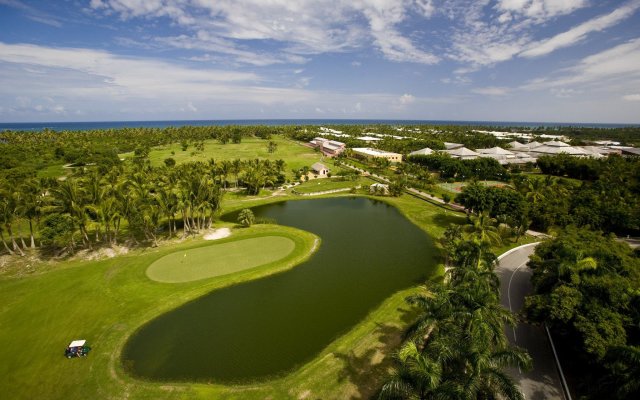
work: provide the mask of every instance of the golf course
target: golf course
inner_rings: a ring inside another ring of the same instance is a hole
[[[297,397],[308,392],[320,397],[333,398],[372,392],[377,386],[391,364],[391,348],[399,342],[408,313],[404,298],[424,279],[437,273],[437,255],[427,234],[438,236],[449,223],[463,220],[460,216],[445,214],[439,209],[407,196],[378,202],[338,195],[336,199],[278,202],[272,197],[228,205],[231,212],[240,206],[272,203],[267,209],[255,208],[256,214],[276,219],[280,225],[255,225],[249,228],[233,228],[231,236],[214,241],[197,238],[167,242],[158,247],[133,250],[128,254],[96,261],[71,261],[60,263],[54,269],[0,281],[0,332],[1,390],[17,399],[48,398],[83,399],[88,398],[232,398]],[[190,325],[171,324],[167,332],[178,336],[157,335],[156,327],[209,301],[217,303],[224,298],[207,318],[201,318],[203,310],[197,310],[198,323]],[[403,262],[381,255],[391,249],[383,245],[395,237],[400,240],[413,235],[414,257]],[[68,360],[63,356],[65,346],[73,339],[86,339],[93,349],[88,357]],[[222,352],[239,349],[240,367],[255,363],[254,370],[235,369],[223,359],[213,359],[207,351]],[[197,370],[161,370],[155,377],[136,356],[143,353],[149,363],[163,366],[193,364]],[[197,355],[197,359],[182,357],[175,351],[186,335],[200,335],[186,355]],[[367,263],[354,263],[366,255],[368,248],[358,248],[369,239],[368,245],[380,250],[371,254],[382,262],[366,270]],[[229,341],[216,341],[198,330],[205,322],[216,325],[216,333]],[[289,290],[299,288],[298,294],[259,287],[293,279],[297,283],[285,285]],[[246,322],[262,315],[262,319],[279,315],[265,330]],[[334,224],[351,214],[344,226],[356,227],[361,234]],[[333,242],[338,248],[333,251],[323,239],[335,231]],[[257,340],[260,346],[238,347],[243,340]],[[269,309],[274,301],[285,308],[273,315]],[[300,336],[298,327],[312,328],[313,335]],[[358,296],[353,287],[371,287]],[[378,240],[363,232],[375,232],[380,227]],[[294,319],[288,313],[292,305],[298,310]],[[347,263],[357,266],[355,270],[341,270]],[[245,324],[246,331],[234,329],[236,323]],[[326,273],[321,282],[315,275],[324,269]],[[285,342],[272,346],[284,332]],[[397,273],[404,262],[408,273]],[[380,226],[382,215],[391,220]],[[351,239],[359,235],[363,241],[353,243]],[[298,279],[288,273],[300,270]],[[324,203],[322,214],[316,204]],[[270,356],[260,358],[262,349]],[[398,234],[397,228],[410,231]]]

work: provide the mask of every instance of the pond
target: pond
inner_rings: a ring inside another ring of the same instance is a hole
[[[400,214],[394,207],[370,199],[341,197],[327,199],[291,201],[261,206],[254,209],[255,216],[275,219],[278,223],[313,232],[322,238],[322,244],[312,258],[286,272],[214,291],[153,320],[141,328],[128,342],[123,352],[123,360],[129,371],[136,376],[153,380],[174,381],[244,382],[284,374],[309,361],[340,335],[344,334],[393,293],[424,281],[433,272],[437,251],[430,237]]]

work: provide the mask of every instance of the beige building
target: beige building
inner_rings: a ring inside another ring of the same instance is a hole
[[[311,173],[320,178],[323,177],[327,177],[329,170],[324,164],[317,162],[318,163],[314,163],[311,167]]]
[[[340,155],[346,148],[346,144],[341,142],[330,140],[320,137],[315,137],[310,143],[311,146],[318,149],[325,155],[330,157]]]
[[[394,163],[402,162],[402,155],[398,153],[388,152],[383,150],[368,148],[353,148],[352,150],[354,154],[360,157],[368,159],[379,158],[383,158],[388,160]]]

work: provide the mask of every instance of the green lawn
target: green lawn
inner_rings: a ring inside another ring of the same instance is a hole
[[[463,187],[470,183],[466,181],[464,182],[442,183],[438,183],[437,186],[444,190],[452,194],[457,194],[461,192]],[[491,181],[479,180],[478,182],[479,184],[491,187],[498,186],[508,186],[509,184],[505,182],[497,181]]]
[[[194,153],[195,148],[191,144],[186,151],[182,151],[180,142],[165,146],[156,147],[151,150],[149,157],[152,165],[156,166],[163,165],[164,160],[168,158],[174,158],[178,164],[190,161],[206,161],[212,158],[217,161],[240,159],[244,160],[257,158],[273,160],[282,159],[286,161],[286,172],[289,177],[292,169],[299,169],[305,166],[310,167],[313,163],[321,161],[323,155],[298,142],[290,141],[279,135],[275,135],[271,140],[277,143],[277,150],[270,154],[267,149],[268,140],[256,138],[243,138],[240,144],[227,143],[223,145],[216,140],[205,141],[204,151]],[[121,158],[131,158],[133,153],[120,154]]]
[[[321,179],[316,179],[305,182],[295,187],[294,190],[299,193],[314,193],[339,189],[351,188],[355,186],[363,186],[370,185],[374,183],[371,179],[365,178],[360,178],[354,181],[347,180],[343,180],[340,178],[325,178]]]
[[[171,253],[153,262],[146,271],[147,276],[154,281],[170,283],[182,283],[225,275],[253,268],[279,260],[285,257],[295,249],[295,241],[283,236],[262,236],[260,237],[234,241]]]

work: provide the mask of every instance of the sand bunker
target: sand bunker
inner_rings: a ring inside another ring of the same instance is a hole
[[[227,237],[231,235],[231,230],[228,228],[220,228],[212,232],[206,234],[202,237],[206,240],[214,240],[221,239]]]

